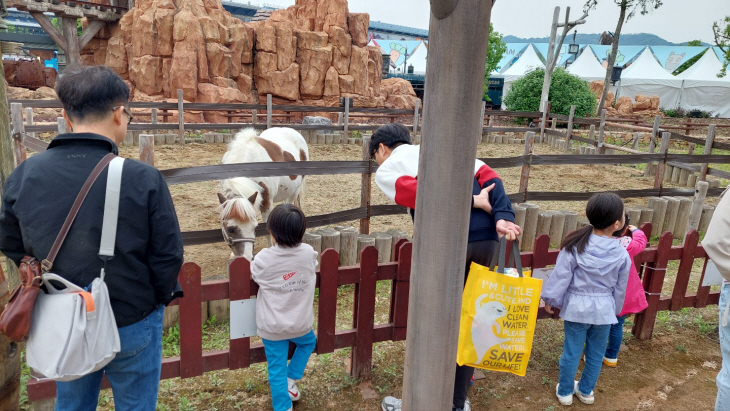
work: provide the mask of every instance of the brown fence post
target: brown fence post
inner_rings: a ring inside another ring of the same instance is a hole
[[[714,124],[709,125],[703,153],[705,155],[712,155],[712,146],[714,142],[716,127]],[[706,181],[707,173],[708,173],[709,163],[701,163],[700,181]]]
[[[678,311],[684,307],[684,298],[686,294],[694,262],[694,257],[695,251],[699,242],[699,232],[692,230],[685,237],[685,241],[683,245],[682,252],[671,300],[670,311]]]
[[[671,232],[665,232],[660,237],[654,261],[646,265],[643,281],[643,285],[647,295],[648,307],[642,312],[636,315],[634,320],[635,324],[633,333],[637,339],[642,340],[651,339],[658,310],[658,305],[661,298],[661,294],[672,244],[673,238]]]
[[[667,161],[667,157],[666,156],[671,136],[669,132],[663,132],[662,135],[660,149],[660,154],[664,154],[664,159],[658,163],[657,168],[657,172],[655,177],[654,188],[659,188],[660,190],[663,186],[664,175]]]
[[[320,273],[319,300],[318,313],[317,338],[317,354],[322,354],[334,352],[335,346],[336,322],[337,299],[338,257],[337,253],[332,249],[328,249],[321,254]]]
[[[408,314],[408,303],[412,255],[412,243],[401,240],[397,246],[395,259],[398,263],[398,269],[396,278],[394,284],[391,299],[391,321],[393,328],[393,341],[405,340]]]
[[[13,135],[15,160],[16,166],[18,165],[27,158],[27,153],[26,149],[22,143],[22,136],[15,133],[25,133],[25,126],[22,117],[23,109],[21,103],[11,103],[11,116]]]
[[[661,121],[661,116],[657,115],[654,120],[652,132],[650,136],[649,147],[649,154],[654,154],[656,145],[656,141],[658,137],[660,121]],[[646,168],[644,172],[644,176],[647,177],[651,175],[651,169],[653,163],[650,162],[646,164]]]
[[[240,257],[231,261],[228,266],[229,288],[229,301],[233,301],[250,299],[251,293],[251,283],[250,264],[247,259]],[[250,366],[250,338],[237,338],[229,341],[229,369],[233,370],[242,368],[246,368]]]
[[[571,136],[573,128],[573,124],[575,111],[575,105],[571,105],[568,122],[566,134],[565,148],[565,152],[568,153],[571,151]]]
[[[252,125],[256,125],[257,124],[258,110],[256,109],[252,109]]]
[[[599,125],[599,129],[598,138],[597,142],[598,154],[605,154],[605,147],[603,146],[605,137],[606,116],[607,110],[603,109],[601,113],[601,117]]]
[[[272,96],[271,94],[267,94],[267,129],[271,128],[272,120]]]
[[[524,161],[521,172],[519,187],[519,192],[525,194],[523,201],[527,201],[527,190],[529,182],[531,164],[533,152],[535,133],[533,132],[527,132],[526,134],[524,151],[523,154],[526,158]]]
[[[194,263],[188,262],[183,264],[179,277],[185,296],[179,299],[179,308],[180,318],[179,322],[180,338],[180,377],[185,378],[198,376],[203,373],[202,342],[202,321],[201,304],[202,300],[201,279],[201,268]]]
[[[178,137],[179,139],[178,144],[185,145],[185,139],[184,116],[184,111],[183,94],[183,90],[177,89],[178,103]]]
[[[360,234],[370,234],[369,226],[371,210],[370,199],[371,201],[371,187],[372,165],[373,163],[370,157],[369,145],[370,141],[370,137],[362,136],[362,143],[363,144],[362,151],[363,161],[368,161],[368,172],[362,174],[361,193],[361,207],[366,208],[366,217],[360,220]]]
[[[154,166],[154,135],[150,134],[141,134],[139,137],[139,141],[140,161],[148,164]]]
[[[685,125],[685,135],[689,136],[691,131],[692,118],[687,118]]]
[[[360,280],[356,287],[357,303],[357,310],[355,314],[357,316],[356,343],[351,355],[351,375],[359,380],[367,380],[371,379],[373,342],[374,338],[374,319],[377,283],[378,259],[378,254],[375,247],[367,247],[361,251],[360,270]]]

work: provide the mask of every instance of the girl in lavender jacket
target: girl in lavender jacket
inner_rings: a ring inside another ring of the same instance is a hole
[[[586,212],[590,224],[569,234],[564,240],[553,271],[545,285],[541,296],[546,304],[545,308],[548,313],[553,313],[552,306],[560,309],[560,316],[564,321],[565,340],[560,362],[559,383],[556,387],[556,394],[561,405],[572,405],[573,394],[584,404],[594,404],[594,390],[601,368],[611,325],[617,323],[616,317],[623,307],[631,260],[626,250],[612,234],[623,227],[625,219],[623,202],[617,195],[610,193],[600,193],[592,197],[587,203]],[[574,381],[584,346],[586,362],[580,380]]]

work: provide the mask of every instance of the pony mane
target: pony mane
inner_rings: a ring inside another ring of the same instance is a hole
[[[257,221],[258,215],[257,211],[260,207],[262,200],[262,194],[263,188],[254,181],[248,178],[242,177],[225,180],[222,183],[223,192],[228,199],[219,206],[221,222],[232,218],[242,222],[251,221]],[[247,199],[257,192],[258,194],[253,204]]]
[[[229,143],[227,152],[223,155],[222,164],[241,163],[250,162],[253,160],[250,154],[252,153],[251,146],[259,146],[255,139],[258,135],[258,132],[253,128],[246,128],[237,133],[234,139]]]

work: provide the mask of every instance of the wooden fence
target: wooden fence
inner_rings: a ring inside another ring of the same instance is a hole
[[[360,266],[338,267],[339,256],[333,249],[323,252],[316,285],[319,289],[316,329],[318,338],[316,354],[330,353],[337,349],[352,347],[351,375],[364,381],[371,377],[374,342],[406,340],[409,286],[411,268],[412,244],[402,239],[394,246],[395,262],[378,264],[378,251],[372,246],[362,249]],[[229,279],[201,282],[201,269],[194,263],[184,263],[179,278],[186,296],[174,302],[180,306],[180,356],[163,359],[162,379],[196,377],[208,371],[245,368],[253,364],[267,361],[262,344],[252,345],[249,337],[230,340],[229,349],[203,352],[200,302],[225,299],[236,300],[248,299],[257,293],[258,287],[251,279],[249,262],[241,257],[229,263]],[[707,256],[699,243],[699,234],[693,230],[688,236],[684,246],[672,246],[672,233],[663,233],[656,247],[650,247],[635,258],[647,295],[649,307],[636,316],[633,333],[639,339],[651,339],[657,311],[674,311],[687,307],[699,308],[718,303],[720,294],[700,285],[692,294],[687,294],[694,259],[703,259],[706,268]],[[549,237],[543,234],[534,242],[534,251],[521,253],[522,266],[534,269],[555,265],[559,250],[549,250]],[[341,330],[336,329],[338,288],[354,284],[354,304],[352,308],[352,328]],[[374,324],[377,281],[391,281],[388,321],[382,324]],[[55,397],[55,382],[31,380],[28,384],[28,395],[30,402]],[[669,261],[679,260],[679,267],[671,297],[661,294]],[[538,319],[558,318],[558,314],[548,314],[541,306]],[[645,224],[640,228],[647,234],[651,233],[651,224]],[[102,386],[108,389],[109,385],[105,379]]]

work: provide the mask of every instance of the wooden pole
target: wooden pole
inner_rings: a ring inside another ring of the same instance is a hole
[[[152,108],[151,111],[151,123],[154,124],[158,124],[158,109],[156,108]]]
[[[140,161],[148,164],[154,166],[154,135],[150,134],[141,134],[139,137],[139,141]]]
[[[605,137],[604,133],[606,124],[606,114],[607,110],[603,109],[601,112],[601,117],[599,126],[599,130],[597,144],[598,154],[605,154],[605,147],[603,147]]]
[[[654,188],[662,188],[663,186],[664,175],[667,161],[666,160],[666,156],[668,148],[670,141],[670,133],[666,132],[663,132],[662,135],[660,147],[660,153],[665,155],[664,160],[658,163],[656,176],[655,177]]]
[[[22,117],[23,108],[21,103],[11,103],[11,114],[13,134],[18,133],[24,133],[25,131],[24,123]],[[15,160],[16,166],[18,165],[27,158],[27,152],[21,141],[22,141],[22,136],[18,138],[13,138]]]
[[[490,115],[488,119],[487,128],[491,127],[494,122],[494,116]],[[486,136],[487,138],[486,142],[489,143],[491,132],[488,131]]]
[[[420,117],[419,108],[420,110],[420,99],[419,99],[415,101],[415,102],[413,126],[413,139],[417,141],[418,141],[418,136]]]
[[[349,134],[349,119],[350,101],[351,101],[350,97],[345,97],[345,102],[344,123],[344,134],[345,138],[348,138]]]
[[[449,199],[450,207],[465,210],[469,208],[474,171],[474,157],[477,146],[475,138],[458,139],[458,136],[473,136],[482,126],[484,120],[479,118],[483,89],[473,85],[483,83],[492,0],[431,0],[431,8],[427,90],[425,94],[422,136],[418,175],[419,188],[416,198],[415,232],[409,300],[403,392],[403,411],[446,410],[452,407],[457,345],[469,218],[468,213],[442,213],[444,197]],[[452,233],[447,238],[442,235],[446,232]]]
[[[61,21],[63,36],[66,42],[67,49],[65,49],[67,62],[67,66],[74,64],[81,64],[80,51],[80,43],[77,28],[77,17],[58,17]]]
[[[26,109],[25,107],[25,124],[30,126],[34,125],[34,119],[33,110],[31,107],[27,107]],[[36,133],[27,133],[28,135],[32,137],[36,137]]]
[[[548,107],[547,103],[549,95],[549,90],[553,68],[554,70],[553,59],[560,53],[556,53],[555,47],[559,16],[560,18],[560,7],[555,6],[553,20],[551,27],[551,31],[549,39],[548,52],[542,89],[540,103],[540,111],[545,113],[548,111]]]
[[[548,113],[547,109],[543,110],[542,111],[542,118],[540,126],[540,131],[539,142],[543,142],[545,138],[545,130],[547,126]],[[549,104],[544,104],[545,108],[549,107]]]
[[[367,210],[367,217],[360,219],[360,234],[369,234],[370,210],[372,167],[373,163],[370,157],[369,145],[370,141],[370,137],[365,135],[362,139],[362,157],[363,161],[367,161],[369,166],[367,173],[363,173],[361,179],[361,207],[365,207]]]
[[[568,122],[566,134],[565,148],[565,152],[570,152],[571,148],[571,139],[575,110],[575,105],[571,105]]]
[[[179,139],[178,144],[184,147],[185,141],[184,114],[183,90],[179,89],[177,90],[178,102],[178,121],[179,119],[178,128],[178,137]]]
[[[713,124],[711,124],[708,129],[706,140],[703,153],[704,155],[708,155],[712,154],[712,146],[714,143],[715,134],[716,130],[716,126]],[[700,181],[706,181],[707,174],[709,167],[709,163],[701,163]]]
[[[0,334],[0,350],[3,354],[0,358],[3,358],[2,365],[2,375],[6,377],[0,381],[0,387],[10,387],[6,390],[0,389],[0,409],[17,409],[19,405],[20,385],[20,348],[4,336]],[[2,59],[0,59],[0,197],[2,197],[6,180],[15,167],[14,152],[13,148],[14,144],[11,133],[11,128],[7,95],[6,84]],[[8,258],[5,258],[5,274],[0,266],[0,307],[4,307],[10,297],[10,291],[19,285],[19,275],[14,262]]]
[[[267,129],[271,128],[272,120],[272,96],[271,94],[267,94]]]
[[[477,144],[481,143],[483,135],[484,119],[486,108],[486,101],[482,101],[481,104],[480,127],[477,140]]]
[[[696,186],[695,195],[690,209],[688,223],[685,230],[686,233],[692,230],[698,230],[700,221],[709,184],[704,181],[699,181]]]
[[[525,161],[522,167],[520,180],[519,187],[519,192],[525,194],[523,201],[527,201],[527,191],[529,182],[531,162],[533,153],[534,142],[535,134],[534,132],[527,132],[526,134],[524,151],[523,152],[523,156],[530,156]]]
[[[654,154],[656,145],[656,141],[658,137],[660,121],[661,121],[661,116],[657,115],[654,120],[652,131],[650,136],[649,149],[649,154]],[[646,168],[644,172],[644,176],[647,177],[651,175],[652,169],[652,162],[646,164]]]
[[[252,124],[255,125],[257,124],[258,110],[256,109],[252,109]]]

